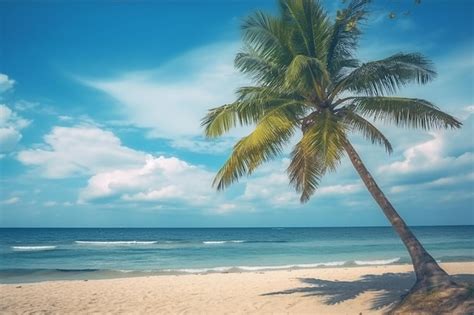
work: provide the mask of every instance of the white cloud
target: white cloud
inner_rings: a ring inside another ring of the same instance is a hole
[[[474,114],[474,105],[470,105],[461,109],[460,114],[459,114],[461,119],[464,120],[468,119],[470,115]]]
[[[474,172],[471,172],[471,173],[454,176],[443,177],[435,180],[429,183],[428,184],[433,187],[440,187],[444,186],[457,184],[465,182],[470,182],[474,181]]]
[[[0,152],[9,152],[15,149],[15,148],[19,142],[21,140],[22,136],[18,131],[12,128],[0,128]]]
[[[355,192],[359,192],[364,187],[359,183],[357,184],[333,185],[327,186],[322,187],[318,189],[315,195],[315,197],[327,195],[341,195],[355,193]]]
[[[268,173],[258,174],[248,179],[245,184],[245,190],[242,199],[244,200],[251,201],[264,200],[267,204],[278,207],[286,206],[291,204],[296,205],[300,202],[298,196],[288,182],[288,177],[285,172],[285,168],[281,166],[281,169],[275,168],[274,171]]]
[[[429,133],[432,137],[430,140],[413,145],[407,148],[403,153],[402,160],[396,161],[387,165],[382,165],[379,169],[379,173],[387,175],[395,175],[411,173],[431,172],[439,170],[443,170],[447,171],[454,168],[472,165],[474,155],[473,151],[474,147],[474,143],[472,137],[474,115],[470,115],[464,122],[463,128],[459,130],[442,130]]]
[[[53,178],[63,178],[78,175],[87,175],[114,169],[135,167],[142,164],[145,160],[146,154],[129,148],[122,145],[121,141],[111,131],[106,131],[94,126],[76,126],[72,127],[54,127],[52,131],[44,137],[44,144],[39,148],[24,150],[19,152],[17,159],[25,165],[36,166],[44,177]]]
[[[0,73],[0,94],[6,92],[6,91],[11,89],[14,86],[15,82],[14,80],[9,78],[8,75]]]
[[[41,115],[56,116],[54,117],[61,116],[53,106],[42,103],[29,101],[22,99],[20,99],[14,103],[14,107],[16,111],[23,112],[27,112],[31,114],[39,114]]]
[[[73,117],[65,115],[59,115],[58,118],[59,121],[70,122],[68,121],[73,121]]]
[[[404,198],[402,202],[416,204],[420,194],[436,203],[452,200],[458,202],[462,199],[455,198],[467,198],[469,191],[472,197],[472,186],[474,175],[472,167],[474,159],[474,141],[472,137],[474,126],[474,116],[470,111],[469,106],[458,111],[465,113],[462,125],[462,129],[452,130],[442,130],[430,133],[430,139],[408,146],[396,160],[388,164],[382,165],[378,168],[378,176],[384,179],[384,183],[390,183],[386,189],[398,199]]]
[[[7,127],[11,127],[17,129],[22,129],[26,127],[30,124],[30,121],[23,118],[18,115],[10,109],[10,108],[3,104],[0,104],[0,128]]]
[[[7,124],[10,120],[12,115],[12,111],[8,107],[4,105],[0,105],[0,127],[3,127],[7,125]]]
[[[225,137],[220,139],[212,139],[204,140],[197,138],[177,138],[171,142],[171,146],[178,149],[183,149],[199,153],[219,153],[224,152],[230,149],[238,140],[234,137]]]
[[[11,197],[11,198],[1,201],[0,204],[9,205],[15,204],[19,202],[20,200],[20,198],[18,197]]]
[[[87,185],[79,191],[78,202],[82,204],[106,199],[119,202],[138,203],[164,203],[175,206],[196,206],[202,209],[216,209],[215,214],[224,211],[229,212],[234,209],[220,207],[225,198],[222,194],[218,194],[211,186],[214,173],[199,166],[193,165],[176,157],[156,157],[141,151],[134,150],[123,145],[120,140],[112,132],[88,125],[79,125],[72,127],[54,127],[51,132],[44,137],[44,142],[36,148],[20,151],[17,159],[24,164],[36,168],[43,177],[50,178],[66,178],[74,176],[89,176]],[[46,202],[42,206],[49,207],[59,205],[59,203]]]
[[[237,204],[231,203],[224,203],[219,205],[218,205],[214,212],[214,213],[222,215],[228,214],[235,211],[237,208],[238,207]]]
[[[215,193],[210,186],[213,174],[199,167],[187,163],[175,157],[158,157],[148,156],[145,162],[141,167],[135,168],[116,170],[98,173],[90,178],[87,186],[80,193],[80,201],[85,202],[103,198],[112,197],[119,198],[125,201],[148,202],[158,202],[174,200],[183,201],[189,204],[202,204],[215,200]]]
[[[10,108],[3,104],[0,104],[0,152],[5,153],[13,151],[22,138],[21,129],[22,129],[29,125],[30,121],[27,120],[21,117],[11,110]]]
[[[136,194],[132,195],[125,194],[122,199],[129,201],[156,201],[172,199],[178,199],[183,197],[184,192],[180,188],[175,185],[170,185],[145,192],[140,192]]]
[[[183,148],[194,151],[206,151],[209,144],[199,144],[200,140],[196,137],[204,135],[199,123],[208,109],[234,101],[236,88],[245,84],[243,78],[239,76],[233,65],[233,59],[240,43],[220,43],[196,49],[164,64],[156,69],[140,72],[126,73],[119,77],[107,80],[81,80],[86,84],[104,92],[121,103],[119,110],[123,116],[136,126],[149,129],[149,137],[170,139],[175,141],[173,145],[178,148]],[[227,142],[222,142],[216,149],[222,150],[223,145],[231,145]],[[237,135],[241,135],[243,131],[237,131]]]
[[[273,207],[285,207],[289,206],[296,207],[301,206],[299,194],[295,192],[294,188],[289,183],[288,176],[285,171],[290,161],[286,158],[279,161],[276,161],[265,166],[260,170],[255,173],[255,175],[245,180],[245,191],[241,198],[243,201],[262,201],[266,204]],[[312,200],[327,196],[338,195],[346,195],[356,193],[362,190],[363,186],[359,181],[355,183],[331,185],[327,183],[321,185],[312,196]],[[333,179],[334,174],[326,174],[324,180]]]
[[[399,185],[393,186],[390,190],[390,192],[395,193],[401,193],[405,192],[409,190],[416,190],[418,191],[428,189],[446,189],[451,186],[460,185],[468,183],[474,183],[474,172],[470,172],[470,173],[458,175],[441,177],[434,180],[419,184],[415,184]]]
[[[407,173],[422,167],[431,167],[436,164],[442,163],[442,158],[441,154],[443,148],[444,140],[439,133],[432,132],[433,139],[413,146],[404,151],[403,156],[404,157],[402,161],[397,161],[388,165],[380,167],[380,173],[390,172],[391,173]]]

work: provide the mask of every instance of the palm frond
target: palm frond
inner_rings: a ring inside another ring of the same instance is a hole
[[[442,111],[437,107],[431,103],[425,100],[413,98],[389,97],[377,96],[379,97],[355,97],[351,106],[355,112],[363,116],[370,117],[375,120],[391,123],[402,127],[421,128],[427,130],[435,128],[458,128],[463,124],[452,116]]]
[[[295,122],[289,119],[281,109],[277,109],[264,116],[252,133],[238,141],[234,147],[231,155],[218,172],[213,182],[213,186],[216,186],[218,190],[222,190],[238,180],[242,176],[251,174],[259,165],[273,158],[281,153],[283,147],[293,134],[296,126]]]
[[[280,0],[280,8],[282,19],[289,30],[291,30],[291,44],[295,54],[300,54],[321,59],[326,55],[327,44],[330,33],[330,25],[326,13],[319,2],[314,0]]]
[[[347,8],[338,12],[336,20],[332,28],[331,36],[328,47],[327,58],[327,67],[329,72],[333,78],[337,77],[342,68],[346,67],[351,68],[358,66],[358,63],[353,62],[353,56],[354,52],[357,47],[359,38],[361,34],[359,27],[360,22],[366,18],[367,12],[366,8],[370,0],[354,0],[349,3]]]
[[[290,119],[297,121],[299,118],[304,116],[308,109],[308,107],[305,103],[305,99],[300,94],[293,92],[277,92],[275,89],[267,87],[258,87],[253,86],[249,87],[240,87],[237,92],[239,105],[238,110],[239,122],[243,125],[257,124],[262,117],[271,111],[280,110]]]
[[[343,111],[343,116],[344,122],[348,124],[353,130],[359,132],[362,136],[368,140],[373,144],[383,145],[389,154],[393,152],[393,149],[391,144],[385,136],[375,126],[365,119],[356,113],[351,110]]]
[[[282,64],[288,64],[291,60],[293,53],[290,46],[288,44],[288,39],[289,37],[288,30],[281,19],[269,15],[259,11],[257,11],[244,20],[242,25],[243,39],[247,46],[258,52],[260,56],[270,61],[270,60],[277,61]]]
[[[306,98],[300,94],[290,89],[284,90],[277,90],[270,87],[262,86],[245,86],[238,88],[236,93],[238,97],[237,100],[243,103],[254,104],[260,104],[267,103],[272,104],[272,101],[276,102],[277,101],[288,102],[292,101],[304,103]],[[272,106],[266,106],[266,109]]]
[[[285,83],[286,87],[293,88],[304,92],[317,90],[317,88],[330,80],[324,64],[318,59],[302,55],[298,55],[293,60],[286,70],[285,79]]]
[[[224,105],[216,108],[210,109],[206,115],[201,121],[201,125],[204,129],[205,136],[211,138],[220,136],[227,132],[236,126],[238,122],[238,102],[235,103]]]
[[[305,143],[310,149],[312,154],[316,154],[325,169],[332,171],[334,171],[337,167],[343,154],[343,148],[342,144],[346,141],[346,137],[347,125],[338,117],[327,109],[314,116],[312,124],[305,129],[304,137]]]
[[[433,65],[430,61],[422,55],[415,53],[407,54],[399,53],[388,58],[363,64],[352,72],[340,82],[340,90],[346,90],[360,94],[373,95],[379,95],[392,94],[398,91],[398,89],[409,83],[414,83],[425,84],[432,80],[436,75]]]
[[[283,111],[287,116],[296,121],[307,112],[307,106],[304,102],[304,98],[295,93],[291,94],[278,93],[267,87],[258,87],[250,86],[248,87],[241,87],[237,92],[238,98],[236,102],[211,109],[201,121],[201,125],[204,129],[205,136],[211,138],[221,136],[238,125],[243,126],[256,124],[268,113],[276,109]]]
[[[284,67],[277,63],[265,58],[258,52],[251,47],[247,46],[244,51],[237,54],[234,63],[236,68],[240,70],[243,73],[248,74],[257,83],[267,86],[276,86],[281,85],[284,79]]]
[[[333,114],[328,110],[314,116],[311,126],[305,129],[303,136],[292,152],[290,165],[287,170],[290,180],[297,192],[301,193],[300,202],[307,202],[317,188],[322,177],[327,171],[334,171],[339,164],[340,160],[344,153],[343,143],[347,141],[346,136],[347,127],[343,120]]]
[[[322,164],[317,158],[317,156],[309,146],[308,148],[308,142],[304,137],[296,144],[291,154],[291,161],[287,169],[287,172],[291,183],[295,188],[295,190],[301,194],[300,199],[301,202],[307,202],[318,187],[321,179],[324,174],[325,170]]]

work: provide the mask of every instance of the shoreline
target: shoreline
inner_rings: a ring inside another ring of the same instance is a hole
[[[231,274],[254,273],[263,273],[277,271],[288,271],[334,269],[357,268],[369,268],[392,267],[411,266],[411,263],[398,258],[398,260],[392,259],[374,261],[374,263],[368,263],[358,264],[351,261],[340,262],[318,263],[259,266],[227,266],[195,268],[166,269],[160,270],[122,270],[100,269],[20,269],[0,270],[0,285],[31,284],[59,281],[73,281],[104,280],[151,277],[182,276],[195,275]],[[474,267],[474,261],[459,261],[437,262],[443,264],[472,264]],[[386,261],[386,263],[375,263]],[[7,279],[13,279],[9,282]]]
[[[190,313],[281,313],[300,314],[311,313],[336,314],[380,314],[410,288],[414,278],[411,264],[399,265],[318,268],[221,273],[175,275],[155,275],[107,279],[45,281],[36,283],[8,284],[0,284],[0,312],[5,313],[22,313],[29,312],[52,313]],[[457,279],[474,283],[474,262],[454,262],[440,264]]]

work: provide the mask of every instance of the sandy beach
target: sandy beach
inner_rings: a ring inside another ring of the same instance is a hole
[[[193,314],[325,314],[381,314],[409,288],[413,280],[412,269],[410,265],[379,266],[286,270],[255,272],[156,276],[84,281],[52,281],[37,283],[0,285],[0,310],[1,314],[52,313],[62,314],[71,313],[83,313],[172,314],[176,313]],[[474,263],[447,263],[442,265],[449,273],[464,281],[474,282]]]

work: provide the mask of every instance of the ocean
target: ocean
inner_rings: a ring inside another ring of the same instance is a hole
[[[0,229],[0,283],[14,283],[66,279],[87,279],[124,277],[142,275],[230,272],[300,268],[344,267],[362,265],[377,265],[410,263],[409,257],[403,245],[391,227],[343,227],[339,228],[4,228]],[[414,227],[413,231],[434,258],[441,262],[474,261],[474,226],[438,226],[434,227]]]

